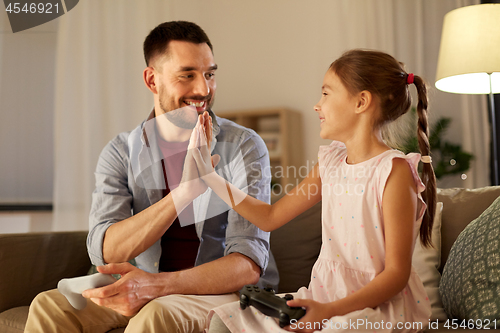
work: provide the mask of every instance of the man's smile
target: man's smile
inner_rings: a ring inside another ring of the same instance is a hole
[[[196,108],[197,112],[200,112],[205,111],[207,103],[206,99],[202,101],[198,100],[183,100],[183,102],[187,105],[192,106]]]

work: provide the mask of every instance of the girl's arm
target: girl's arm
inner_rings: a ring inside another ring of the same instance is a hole
[[[224,201],[239,214],[264,231],[272,231],[287,223],[293,218],[305,211],[321,200],[321,182],[318,164],[316,164],[312,170],[302,182],[273,205],[270,205],[246,194],[238,188],[234,186],[216,173],[211,161],[211,157],[206,145],[202,144],[201,145],[195,144],[200,149],[194,152],[194,157],[201,177],[206,184]],[[199,140],[203,140],[205,136],[203,127],[199,126],[194,129],[200,131]]]
[[[390,299],[398,293],[407,285],[411,270],[412,251],[414,239],[414,223],[417,212],[417,191],[409,165],[404,159],[394,158],[392,171],[387,181],[383,197],[382,206],[385,229],[385,241],[386,253],[384,270],[365,286],[357,291],[344,298],[334,302],[322,304],[311,300],[292,300],[287,303],[291,306],[302,306],[309,310],[300,321],[307,322],[320,322],[324,319],[328,319],[334,316],[342,315],[369,307],[373,308]],[[297,330],[297,332],[310,332],[307,330]]]
[[[214,192],[239,214],[264,231],[273,231],[308,209],[321,200],[321,181],[318,174],[318,165],[315,166],[303,181],[279,200],[275,204],[271,205],[246,194],[214,172],[202,178],[208,186],[212,188]]]

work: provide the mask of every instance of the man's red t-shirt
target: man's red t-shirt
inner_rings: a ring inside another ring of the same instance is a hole
[[[180,214],[161,238],[161,242],[162,252],[159,265],[159,270],[165,272],[176,271],[193,267],[196,259],[200,242],[195,229],[193,207],[192,202]],[[162,163],[166,187],[163,191],[163,196],[166,196],[170,191],[175,189],[179,184],[182,177],[183,167],[189,141],[177,143],[167,142],[158,137],[158,143],[164,157]],[[184,226],[180,227],[179,216],[182,221]]]

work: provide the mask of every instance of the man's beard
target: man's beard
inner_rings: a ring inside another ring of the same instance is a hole
[[[166,117],[171,123],[180,128],[187,129],[193,129],[197,122],[199,113],[197,112],[195,107],[193,106],[186,105],[176,109],[170,108],[166,105],[174,103],[169,103],[164,100],[168,98],[164,98],[160,97],[159,104],[161,109]],[[214,100],[211,94],[204,99],[207,103],[210,102],[210,104],[207,104],[206,110],[211,110]]]

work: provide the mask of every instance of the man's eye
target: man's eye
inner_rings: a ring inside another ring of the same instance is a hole
[[[215,75],[215,73],[207,73],[206,76],[208,78],[213,78]]]
[[[185,79],[189,79],[193,77],[193,75],[189,74],[185,75],[180,75],[181,78]]]

